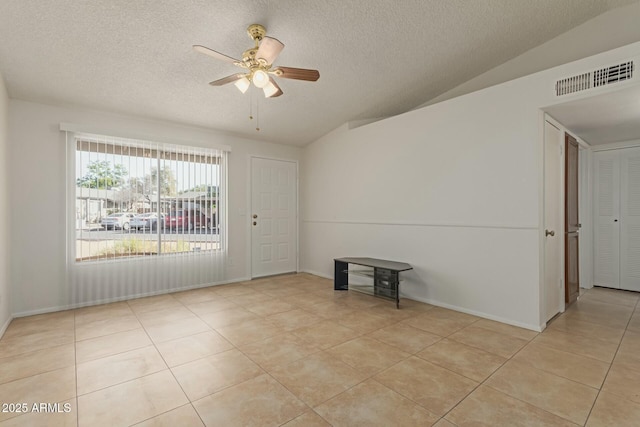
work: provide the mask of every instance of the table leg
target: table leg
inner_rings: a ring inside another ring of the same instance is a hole
[[[348,274],[345,272],[348,268],[348,263],[337,261],[334,260],[334,290],[348,290]]]

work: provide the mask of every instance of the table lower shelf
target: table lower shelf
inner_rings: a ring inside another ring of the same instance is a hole
[[[408,264],[391,261],[368,258],[336,258],[334,261],[334,290],[349,290],[348,275],[354,275],[363,276],[373,279],[373,284],[368,286],[364,285],[350,285],[356,290],[360,290],[375,296],[395,300],[397,309],[399,306],[399,272],[413,269]],[[349,269],[349,264],[365,267],[371,267],[371,269],[362,270],[356,269]]]
[[[386,299],[390,299],[394,301],[396,300],[396,292],[389,292],[384,289],[370,285],[354,284],[350,284],[349,289],[357,292]]]

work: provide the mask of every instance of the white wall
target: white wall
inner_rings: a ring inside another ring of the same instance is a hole
[[[229,157],[229,257],[233,265],[227,264],[221,281],[245,280],[250,277],[248,259],[250,255],[247,211],[249,184],[249,155],[258,155],[284,159],[299,160],[301,152],[299,148],[239,138],[203,129],[77,108],[52,106],[12,99],[9,104],[10,146],[9,170],[11,190],[10,201],[12,214],[10,244],[12,254],[10,268],[13,291],[12,298],[14,315],[22,315],[59,309],[74,304],[83,304],[100,301],[113,300],[140,294],[140,290],[132,289],[103,288],[99,293],[88,292],[79,301],[67,282],[65,266],[65,135],[58,129],[61,122],[111,131],[118,135],[160,140],[198,146],[227,145],[233,148]],[[142,293],[158,293],[180,285],[175,283],[169,284],[159,282],[156,288],[144,288]]]
[[[301,195],[302,229],[301,264],[303,270],[331,277],[334,257],[355,256],[376,257],[411,263],[415,269],[407,274],[401,289],[406,296],[532,329],[542,329],[540,302],[542,295],[541,278],[542,152],[542,107],[556,103],[554,86],[557,79],[640,53],[640,43],[506,83],[354,129],[339,128],[305,148],[301,170]],[[591,96],[579,93],[570,98]]]
[[[0,338],[11,320],[10,295],[9,260],[9,251],[10,247],[9,238],[10,229],[9,224],[9,182],[8,161],[8,121],[9,99],[5,86],[4,79],[0,73]]]

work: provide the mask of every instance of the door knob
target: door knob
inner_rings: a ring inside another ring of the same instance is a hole
[[[253,221],[253,226],[256,226],[257,224],[257,222],[255,221]]]
[[[257,214],[254,214],[253,217],[255,219],[259,218],[258,217]]]
[[[546,230],[545,231],[545,237],[548,236],[553,236],[551,237],[555,236],[555,231],[551,230],[552,231]]]

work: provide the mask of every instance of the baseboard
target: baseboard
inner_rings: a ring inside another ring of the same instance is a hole
[[[492,315],[482,312],[480,312],[449,304],[438,301],[413,296],[401,295],[403,297],[440,307],[445,308],[464,313],[510,325],[530,330],[537,332],[541,332],[544,328],[542,326],[519,322],[497,316]]]
[[[111,303],[124,301],[153,296],[185,291],[191,290],[240,282],[251,280],[250,278],[238,278],[232,280],[182,287],[131,295],[90,301],[62,306],[57,306],[41,309],[14,313],[13,318],[24,317],[55,312]]]
[[[319,277],[328,279],[332,280],[334,279],[333,276],[330,276],[323,273],[318,272],[311,270],[305,269],[303,269],[299,272],[311,274]]]
[[[93,301],[63,306],[51,307],[43,309],[16,313],[8,320],[0,331],[0,338],[13,318],[42,314],[85,307],[129,300],[146,297],[177,292],[208,287],[241,282],[252,280],[248,277],[232,279],[231,280],[207,284],[176,288],[121,297]],[[429,299],[408,295],[401,295],[401,297],[410,299],[468,314],[502,323],[535,331],[540,332],[544,329],[545,325],[535,325],[519,322],[493,315]],[[331,280],[333,280],[333,276],[307,269],[303,269],[299,271]]]
[[[10,315],[7,320],[4,324],[0,329],[0,339],[2,338],[7,329],[14,317]]]
[[[449,309],[473,315],[479,317],[522,328],[532,330],[536,332],[540,332],[544,329],[545,325],[536,325],[519,322],[485,313],[467,309],[465,308],[429,299],[422,298],[411,295],[406,295],[401,292],[401,298],[406,298]],[[302,272],[311,274],[328,279],[333,280],[333,276],[307,269],[303,269]]]

